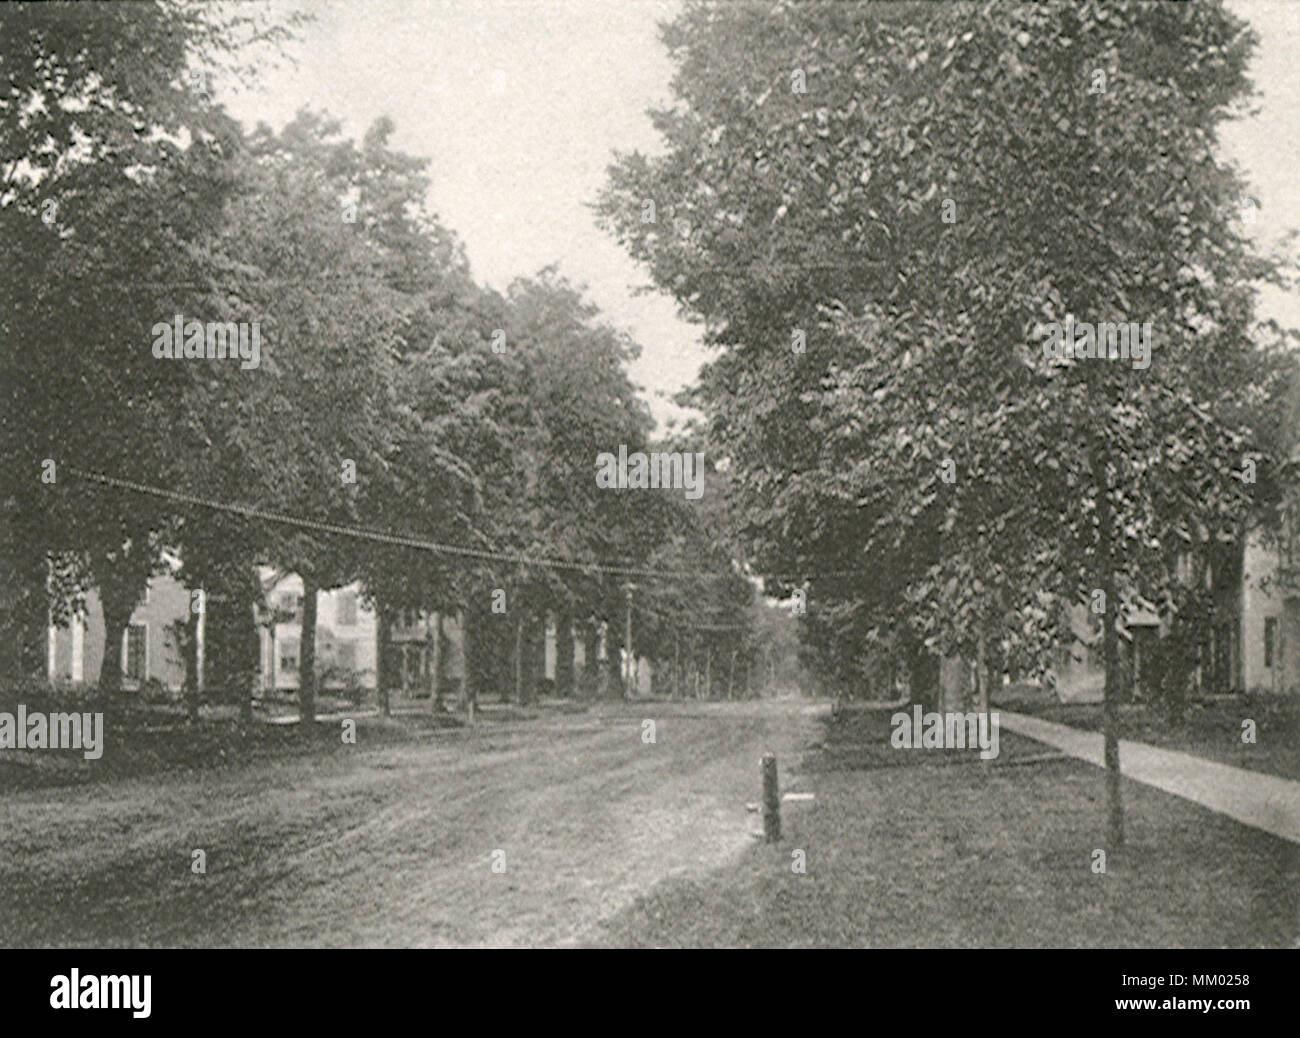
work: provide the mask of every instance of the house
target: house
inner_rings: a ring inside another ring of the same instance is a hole
[[[363,604],[359,584],[353,584],[342,588],[320,591],[317,596],[316,651],[318,686],[323,689],[359,688],[374,689],[376,684],[377,623],[374,611]],[[303,583],[299,575],[263,568],[259,570],[269,609],[274,611],[275,623],[260,625],[260,668],[259,687],[264,690],[290,691],[298,688],[302,629]]]
[[[1233,691],[1295,695],[1300,694],[1300,535],[1299,524],[1287,522],[1279,538],[1252,532],[1244,541],[1240,583],[1225,613],[1225,623],[1215,630],[1223,646],[1218,670],[1225,673]]]
[[[1075,602],[1067,611],[1067,621],[1070,632],[1070,641],[1057,647],[1053,670],[1058,699],[1065,703],[1093,703],[1102,701],[1105,681],[1102,617],[1093,614],[1085,602]],[[1129,695],[1143,686],[1143,653],[1151,639],[1159,636],[1160,619],[1148,603],[1138,601],[1124,606],[1116,622],[1119,664],[1122,686]]]
[[[1253,530],[1223,555],[1226,561],[1217,569],[1219,587],[1212,587],[1207,569],[1207,586],[1213,593],[1214,619],[1194,672],[1196,687],[1203,694],[1235,693],[1300,695],[1300,522],[1287,521],[1279,536]],[[1070,609],[1071,643],[1059,648],[1055,670],[1058,695],[1063,702],[1099,702],[1105,680],[1101,656],[1100,623],[1082,604]],[[1142,646],[1165,631],[1155,612],[1145,607],[1137,614],[1127,614],[1119,625],[1122,672],[1128,689],[1140,695],[1151,683],[1143,678]]]
[[[187,622],[192,602],[198,606],[198,652],[203,675],[205,602],[194,598],[178,577],[179,561],[170,559],[165,572],[152,577],[123,634],[122,688],[129,691],[154,682],[174,692],[184,688],[185,664],[178,628]],[[362,604],[359,584],[318,593],[317,642],[317,668],[322,688],[342,688],[351,685],[371,689],[375,687],[376,625],[374,613]],[[259,570],[269,607],[277,612],[276,622],[259,625],[260,667],[258,690],[297,690],[301,632],[302,582],[298,576],[263,568]],[[55,686],[94,684],[98,678],[104,654],[105,628],[100,598],[93,589],[86,593],[83,610],[64,626],[50,626],[47,632],[47,679]]]
[[[197,605],[200,685],[205,684],[205,600],[195,597],[179,578],[180,560],[168,559],[166,571],[152,578],[123,635],[122,688],[128,692],[152,683],[178,694],[184,688],[186,668],[179,629],[189,621],[191,604]],[[318,592],[316,639],[318,687],[325,690],[360,689],[376,689],[380,626],[373,608],[365,604],[359,583],[344,587]],[[258,693],[298,690],[304,584],[298,575],[260,566],[264,603],[258,628]],[[53,685],[69,687],[97,682],[104,652],[105,629],[99,596],[92,590],[86,594],[83,611],[66,624],[47,628],[47,678]],[[434,635],[437,614],[407,610],[393,619],[383,651],[388,687],[419,697],[429,693],[435,656]],[[455,694],[463,685],[464,659],[461,628],[455,615],[442,616],[444,694]],[[556,623],[553,616],[548,621],[544,645],[544,678],[554,682],[558,660]],[[638,660],[635,685],[642,696],[650,692],[650,661]],[[585,667],[585,647],[580,637],[575,642],[575,666]],[[598,657],[604,658],[603,630]]]
[[[157,682],[167,688],[180,689],[184,684],[185,664],[177,627],[187,622],[191,599],[190,593],[174,575],[180,565],[174,560],[166,560],[169,571],[152,577],[122,636],[122,687],[126,690],[140,689],[147,682]],[[83,610],[65,626],[49,626],[47,633],[47,678],[51,684],[64,687],[95,683],[98,679],[104,655],[105,629],[102,607],[98,594],[92,589],[86,593]],[[200,615],[199,632],[199,653],[202,660],[203,627]]]
[[[461,688],[464,676],[464,660],[462,636],[458,620],[453,616],[405,609],[393,622],[389,631],[385,662],[390,684],[408,694],[427,695],[432,686],[433,669],[437,662],[437,624],[442,624],[441,650],[444,655],[441,661],[441,674],[451,688],[443,687],[444,696],[453,688]]]

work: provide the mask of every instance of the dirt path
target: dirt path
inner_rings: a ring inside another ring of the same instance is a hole
[[[368,751],[363,723],[357,754],[266,763],[214,777],[143,780],[14,794],[0,801],[0,945],[88,944],[362,946],[565,945],[579,942],[597,924],[664,877],[705,873],[740,857],[759,822],[744,806],[758,798],[758,759],[772,748],[787,769],[818,736],[826,706],[789,700],[732,704],[603,704],[587,714],[481,726]],[[207,875],[192,874],[191,854],[196,847],[206,851]],[[655,743],[641,739],[646,719],[655,721]],[[505,872],[493,872],[494,851],[504,852]],[[782,788],[797,786],[798,777],[784,769]]]

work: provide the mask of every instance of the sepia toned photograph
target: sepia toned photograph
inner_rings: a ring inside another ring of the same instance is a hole
[[[1252,955],[1300,947],[1300,4],[1294,0],[92,0],[0,5],[0,948],[47,953],[22,997],[51,1011],[94,1010],[163,1022],[176,1012],[172,949],[998,949],[1107,952],[1083,1009],[1112,1017],[1172,1011],[1239,1020],[1267,1003]]]

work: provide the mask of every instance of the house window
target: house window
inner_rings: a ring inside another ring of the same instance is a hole
[[[337,621],[340,626],[355,626],[357,622],[357,592],[342,592],[338,600],[336,615]]]
[[[122,662],[124,676],[128,681],[140,682],[146,679],[146,660],[147,624],[130,624],[124,633],[124,642]]]
[[[1265,619],[1264,626],[1264,667],[1269,668],[1273,667],[1274,646],[1276,635],[1276,618],[1270,617]]]
[[[286,639],[280,647],[279,654],[279,671],[287,673],[291,673],[297,671],[299,664],[298,660],[299,652],[299,645],[298,640]]]
[[[351,640],[344,640],[337,643],[335,647],[335,658],[339,668],[348,671],[354,671],[356,667],[356,642]]]

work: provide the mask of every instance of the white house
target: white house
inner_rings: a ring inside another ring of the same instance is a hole
[[[374,612],[362,603],[359,584],[353,584],[343,588],[319,592],[317,597],[316,668],[321,688],[339,688],[351,685],[372,690],[376,683],[377,621]],[[283,616],[278,623],[260,628],[261,652],[261,688],[269,690],[297,690],[299,683],[303,582],[299,576],[264,568],[259,571],[270,607]]]

